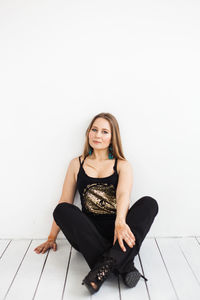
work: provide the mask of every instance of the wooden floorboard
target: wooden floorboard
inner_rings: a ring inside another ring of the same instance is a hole
[[[15,263],[18,263],[19,268],[16,275],[11,287],[7,292],[7,296],[6,299],[32,299],[39,281],[42,269],[45,264],[46,259],[48,253],[46,253],[37,257],[32,250],[37,246],[38,242],[43,244],[44,240],[32,241],[24,241],[18,240],[20,241],[12,241],[9,247],[13,249],[13,258],[15,258]],[[24,254],[23,261],[17,259],[17,255],[15,252],[17,242],[22,253],[20,256],[21,258]],[[6,264],[11,264],[8,259]],[[9,248],[6,250],[9,251]]]
[[[145,275],[148,280],[147,282],[149,294],[151,299],[156,300],[167,300],[169,299],[174,300],[178,299],[172,283],[171,281],[160,252],[156,242],[154,238],[149,238],[144,240],[140,250],[140,255]]]
[[[86,262],[82,254],[77,251],[73,248],[71,248],[71,254],[68,269],[65,288],[64,292],[63,299],[71,299],[69,300],[82,299],[89,300],[90,298],[89,294],[83,285],[81,285],[82,280],[84,276],[85,275],[90,271],[89,267]]]
[[[188,238],[180,238],[178,239],[179,247],[180,247],[182,252],[190,267],[199,285],[200,285],[200,245],[198,242],[198,240],[190,237]]]
[[[167,269],[169,273],[170,278],[173,283],[178,299],[183,300],[196,300],[200,299],[200,287],[188,263],[179,246],[178,239],[176,238],[158,238],[157,241],[164,260]]]
[[[58,247],[57,251],[52,251],[54,250],[49,251],[47,259],[40,280],[34,299],[40,300],[49,299],[61,299],[63,293],[68,270],[68,264],[70,257],[70,253],[71,247],[66,240],[62,240],[58,242]]]
[[[148,292],[146,284],[143,278],[140,279],[136,287],[131,289],[126,287],[120,277],[121,298],[123,300],[132,300],[134,299],[149,300]],[[142,273],[142,270],[139,258],[139,256],[137,255],[134,260],[135,267]]]
[[[81,284],[83,279],[90,270],[82,254],[73,248],[66,239],[57,239],[57,251],[49,250],[43,254],[38,254],[33,251],[37,246],[44,242],[43,240],[18,240],[0,239],[0,300],[34,300],[36,299],[61,300],[65,299],[70,300],[82,299],[125,300],[200,300],[200,237],[194,237],[172,238],[146,238],[142,243],[139,254],[135,258],[134,262],[139,271],[147,277],[147,283],[142,277],[135,288],[127,288],[123,282],[121,276],[117,277],[114,274],[105,281],[99,291],[95,295],[91,296],[85,286]]]

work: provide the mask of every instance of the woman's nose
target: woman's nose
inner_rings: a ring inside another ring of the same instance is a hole
[[[96,133],[96,137],[101,137],[101,133]]]

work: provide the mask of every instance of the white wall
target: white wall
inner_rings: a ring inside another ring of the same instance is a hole
[[[115,115],[119,123],[124,151],[127,159],[132,163],[134,174],[134,183],[132,192],[131,203],[143,196],[150,195],[158,201],[160,210],[148,236],[183,236],[200,234],[199,208],[200,196],[199,174],[200,170],[200,130],[199,111],[200,92],[199,88],[200,76],[200,2],[192,0],[162,1],[104,0],[100,1],[52,0],[28,1],[0,0],[0,97],[1,101],[0,114],[1,141],[0,154],[0,238],[46,238],[49,234],[53,219],[52,213],[59,200],[66,171],[70,160],[82,153],[85,136],[85,130],[94,115],[101,112],[109,112]],[[78,193],[74,204],[80,205]],[[65,237],[60,231],[59,237]]]

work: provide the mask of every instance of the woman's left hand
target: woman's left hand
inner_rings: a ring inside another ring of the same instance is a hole
[[[113,245],[114,245],[116,240],[118,239],[119,244],[121,248],[125,253],[126,249],[124,245],[123,240],[132,248],[135,244],[135,237],[127,223],[124,221],[125,222],[120,221],[122,222],[115,222],[115,226],[114,237]]]

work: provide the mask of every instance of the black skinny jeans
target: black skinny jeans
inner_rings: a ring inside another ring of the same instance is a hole
[[[66,202],[60,203],[56,206],[53,212],[53,216],[56,223],[60,228],[69,242],[77,251],[81,252],[90,268],[92,269],[99,258],[103,256],[110,256],[115,258],[117,262],[116,267],[117,273],[127,272],[134,258],[138,253],[142,243],[150,228],[158,211],[158,204],[156,200],[149,196],[144,196],[135,202],[129,209],[126,218],[126,223],[128,224],[136,239],[135,244],[132,249],[123,239],[124,245],[126,249],[125,253],[120,246],[117,239],[113,246],[115,222],[115,215],[112,220],[108,219],[102,220],[95,219],[95,217],[89,217],[73,204],[67,203]]]

